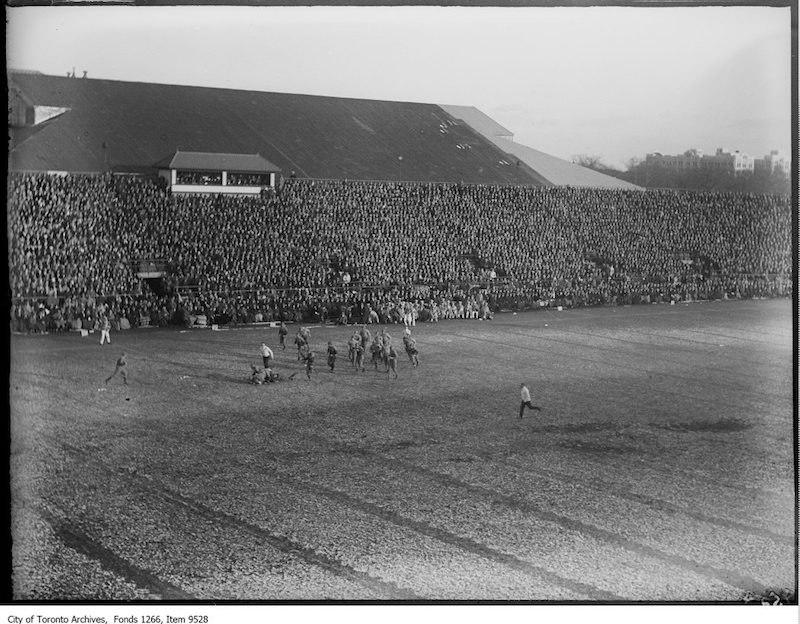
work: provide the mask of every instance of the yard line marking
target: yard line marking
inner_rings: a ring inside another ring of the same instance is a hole
[[[499,501],[514,509],[532,514],[579,533],[591,536],[633,553],[650,557],[718,580],[737,588],[748,590],[763,585],[761,581],[735,571],[720,568],[661,551],[656,548],[640,543],[608,530],[546,510],[529,501],[519,500],[511,496],[486,487],[468,483],[450,475],[405,462],[391,454],[387,454],[393,463],[406,464],[423,474],[428,475],[444,485],[452,486]],[[371,450],[365,453],[372,454]]]
[[[774,532],[770,530],[684,508],[674,503],[644,494],[630,492],[610,482],[594,477],[581,477],[544,468],[529,466],[497,457],[492,457],[488,461],[508,466],[529,473],[547,477],[552,480],[574,482],[582,486],[589,484],[610,492],[615,496],[647,506],[657,510],[675,514],[683,514],[703,522],[740,531],[789,545],[795,545],[795,537]],[[455,479],[446,473],[438,472],[396,456],[390,452],[378,452],[348,443],[334,443],[333,447],[342,449],[348,452],[355,452],[366,457],[370,457],[377,463],[384,464],[386,456],[391,457],[391,465],[403,466],[414,472],[448,480]],[[331,447],[330,441],[315,434],[309,434],[307,436]],[[485,486],[474,486],[465,483],[466,487],[482,488]],[[482,493],[491,492],[495,490],[487,490]]]
[[[341,491],[301,479],[278,468],[272,472],[302,488],[346,506],[380,518],[398,526],[411,529],[419,533],[479,556],[505,565],[515,570],[535,576],[549,583],[589,597],[592,601],[620,601],[625,599],[612,592],[598,588],[593,585],[565,577],[512,555],[498,550],[474,540],[405,516],[399,513]]]
[[[337,576],[343,577],[391,599],[416,600],[421,599],[416,594],[390,581],[377,578],[365,572],[360,571],[338,560],[327,556],[284,536],[275,534],[267,530],[221,510],[211,508],[191,498],[175,491],[147,475],[121,473],[82,449],[63,443],[64,449],[93,463],[111,475],[126,481],[145,493],[152,495],[169,503],[179,505],[198,515],[211,521],[232,527],[264,540],[279,551],[287,553]]]
[[[75,526],[58,519],[51,513],[35,503],[33,507],[38,514],[50,524],[57,536],[66,546],[83,554],[99,563],[101,567],[114,573],[128,580],[137,586],[150,592],[159,595],[165,600],[199,600],[195,596],[122,558],[79,530]]]
[[[582,486],[588,484],[609,492],[615,496],[641,504],[659,511],[663,511],[674,514],[682,514],[703,522],[747,533],[788,545],[795,545],[795,536],[780,534],[764,528],[754,526],[688,509],[668,501],[644,494],[631,492],[612,483],[598,478],[588,477],[581,477],[543,468],[526,466],[512,461],[499,458],[491,460],[525,472],[541,475],[556,481],[567,481],[576,483]]]

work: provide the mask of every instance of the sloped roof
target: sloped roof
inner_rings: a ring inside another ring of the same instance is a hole
[[[486,137],[498,137],[513,138],[513,133],[477,108],[473,106],[441,105],[442,109],[451,114],[454,118],[462,120]]]
[[[643,188],[625,181],[564,160],[507,139],[495,138],[491,140],[502,149],[522,160],[543,177],[554,185],[565,186],[636,190],[644,190]]]
[[[258,154],[229,154],[221,153],[176,151],[174,154],[158,162],[153,166],[162,168],[205,171],[209,170],[213,171],[256,172],[274,172],[281,171],[278,167]]]
[[[302,95],[11,73],[9,80],[37,105],[60,106],[71,109],[20,144],[12,144],[8,159],[11,170],[53,170],[96,172],[108,169],[132,172],[151,172],[154,164],[177,150],[231,154],[260,154],[283,171],[296,171],[299,177],[365,180],[396,180],[498,184],[537,184],[537,179],[524,168],[512,166],[499,148],[469,126],[454,119],[437,105]]]
[[[570,162],[513,141],[513,134],[477,108],[468,106],[447,106],[441,107],[455,117],[462,120],[495,144],[503,151],[513,155],[527,165],[548,182],[557,186],[567,186],[642,190],[642,188],[625,181]]]

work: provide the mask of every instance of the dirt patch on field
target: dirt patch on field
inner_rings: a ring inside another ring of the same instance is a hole
[[[620,455],[637,453],[640,451],[636,447],[616,444],[608,444],[600,442],[578,441],[564,441],[559,443],[559,446],[573,451],[577,451],[589,453],[609,454]]]
[[[578,434],[599,432],[608,431],[617,431],[620,427],[618,423],[599,422],[593,423],[580,423],[557,425],[550,425],[536,428],[542,432],[563,433],[573,433]]]
[[[722,419],[712,422],[688,422],[668,423],[656,425],[659,428],[671,431],[691,432],[730,433],[741,432],[752,428],[754,424],[737,419]]]

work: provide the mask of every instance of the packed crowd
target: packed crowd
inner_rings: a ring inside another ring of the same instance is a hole
[[[277,320],[392,323],[411,316],[420,321],[448,318],[490,318],[497,310],[736,297],[779,297],[792,295],[791,202],[789,196],[446,184],[287,180],[280,192],[270,197],[172,196],[154,181],[142,177],[11,174],[8,187],[9,283],[12,296],[12,325],[18,331],[56,330],[96,324],[100,305],[114,324],[239,323]],[[157,261],[165,273],[163,288],[153,290],[136,276],[142,260]]]

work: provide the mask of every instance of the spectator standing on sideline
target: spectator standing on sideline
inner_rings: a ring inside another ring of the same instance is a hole
[[[532,410],[541,411],[540,407],[532,405],[531,402],[531,398],[529,390],[525,384],[526,383],[521,383],[521,401],[519,413],[519,419],[523,418],[523,413],[525,408],[527,407]]]
[[[283,321],[281,321],[278,332],[279,336],[279,343],[282,349],[286,349],[285,339],[288,334],[288,329]]]
[[[111,324],[108,316],[104,315],[103,316],[100,321],[100,326],[101,334],[100,345],[103,345],[106,340],[110,345],[111,343],[110,334]]]

